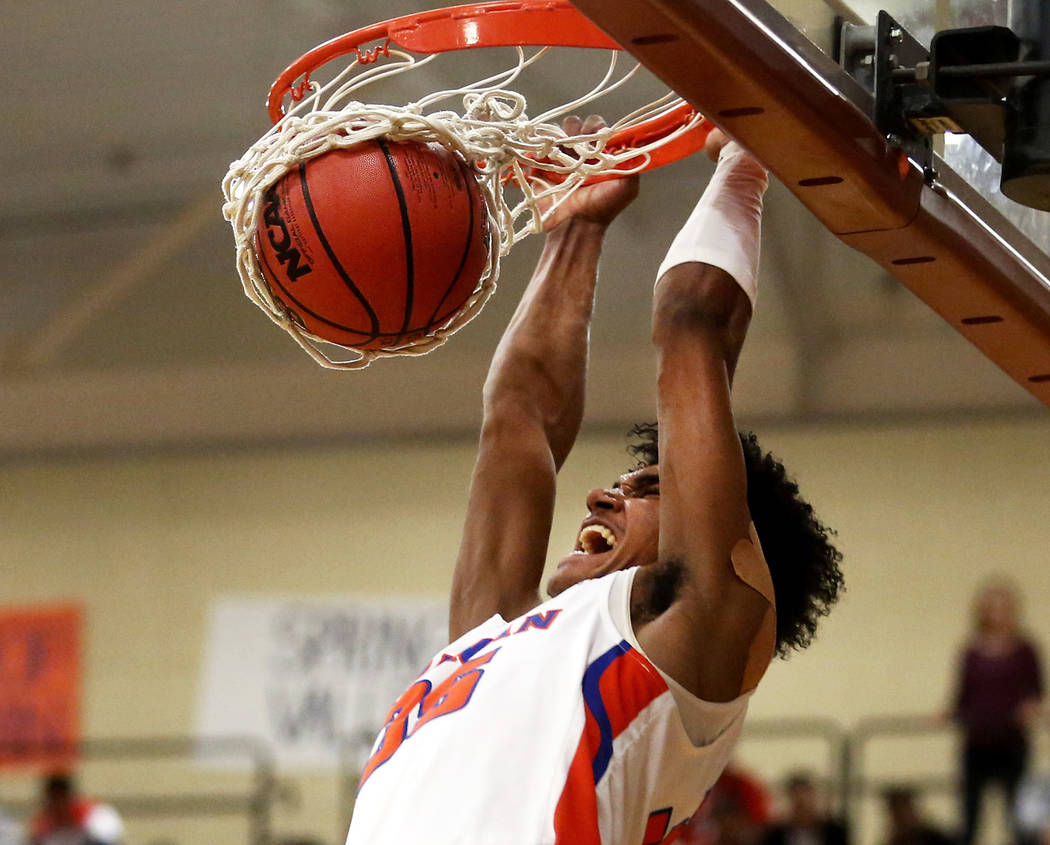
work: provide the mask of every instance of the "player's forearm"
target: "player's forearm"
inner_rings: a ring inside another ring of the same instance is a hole
[[[606,226],[571,218],[550,232],[537,268],[493,358],[484,390],[484,409],[487,422],[511,414],[522,424],[535,423],[543,428],[556,465],[560,467],[572,446],[582,421],[590,323],[598,263]]]
[[[768,178],[763,166],[733,141],[721,148],[716,170],[696,207],[674,240],[660,268],[654,296],[653,337],[659,348],[681,337],[695,335],[705,337],[705,354],[716,354],[724,361],[731,382],[757,296],[762,206]]]

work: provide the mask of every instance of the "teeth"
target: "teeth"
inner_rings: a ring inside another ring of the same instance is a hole
[[[587,553],[592,554],[610,550],[616,546],[617,539],[611,530],[601,525],[591,525],[582,529],[578,538],[578,544],[581,550]]]

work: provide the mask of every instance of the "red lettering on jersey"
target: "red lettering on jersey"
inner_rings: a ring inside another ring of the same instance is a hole
[[[496,649],[466,663],[436,687],[426,680],[417,681],[401,695],[389,713],[381,735],[371,756],[362,773],[359,790],[374,771],[390,759],[407,739],[412,737],[428,722],[461,709],[468,704],[476,687],[485,671],[481,667],[488,663],[500,649]],[[413,725],[408,726],[414,716],[418,717]]]
[[[373,772],[391,758],[404,742],[430,721],[460,710],[468,704],[484,672],[481,667],[488,663],[500,649],[495,649],[479,657],[473,655],[495,640],[486,637],[457,655],[442,652],[431,669],[448,662],[461,662],[461,667],[433,689],[429,681],[419,679],[400,697],[388,714],[382,733],[362,774],[359,790]],[[547,630],[561,612],[560,608],[528,615],[514,632],[509,626],[498,635],[497,640],[533,629]]]
[[[674,827],[659,845],[671,845],[683,836],[686,831],[691,819],[687,819]]]
[[[693,819],[693,817],[689,817],[667,831],[674,808],[665,808],[650,813],[643,838],[642,845],[670,845],[680,839]]]
[[[465,663],[460,669],[432,690],[426,697],[422,706],[422,715],[409,734],[413,736],[426,724],[437,718],[461,709],[468,704],[477,685],[484,673],[481,667],[489,662],[500,649],[496,649],[486,654]]]
[[[667,827],[671,822],[671,815],[674,810],[674,807],[666,807],[649,813],[649,820],[646,824],[646,831],[642,841],[642,845],[671,845],[679,840],[693,820],[692,815],[684,821],[679,822],[668,831]]]
[[[547,630],[560,613],[562,609],[555,609],[542,613],[538,613],[529,615],[515,633],[523,633],[531,628]]]
[[[476,653],[493,642],[515,634],[523,633],[531,629],[547,630],[560,613],[562,609],[556,609],[545,612],[533,614],[526,617],[517,630],[513,630],[508,626],[495,638],[486,637],[474,643],[458,654],[442,653],[426,671],[448,662],[459,662],[465,665],[473,658]]]
[[[363,785],[372,772],[391,758],[408,736],[408,721],[413,710],[417,708],[421,717],[427,693],[432,689],[429,681],[422,680],[414,683],[400,696],[388,714],[381,736],[371,756],[362,773],[360,785]]]
[[[666,808],[650,813],[643,838],[642,845],[661,845],[663,838],[667,831],[671,816],[672,808]]]

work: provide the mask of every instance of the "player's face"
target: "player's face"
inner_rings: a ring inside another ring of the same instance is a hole
[[[554,596],[576,583],[630,567],[656,563],[658,551],[659,501],[660,489],[658,464],[624,474],[613,487],[593,489],[587,497],[588,514],[578,532],[575,550],[561,561],[548,584],[548,593]]]

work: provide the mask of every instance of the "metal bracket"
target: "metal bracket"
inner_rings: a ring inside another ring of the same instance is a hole
[[[956,124],[948,125],[932,121],[931,106],[934,100],[929,77],[919,69],[929,68],[930,53],[912,36],[888,12],[880,11],[875,26],[860,26],[843,22],[839,37],[839,61],[848,72],[874,95],[873,121],[893,145],[901,149],[928,174],[932,173],[933,153],[931,135],[945,131],[962,131]],[[901,82],[893,74],[903,67],[917,68],[915,79]]]

